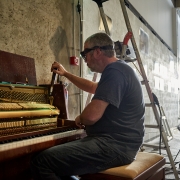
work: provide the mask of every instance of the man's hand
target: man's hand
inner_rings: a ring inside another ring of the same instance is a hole
[[[67,72],[65,68],[59,63],[55,61],[52,65],[51,68],[51,72],[57,73],[58,74],[62,76],[65,76],[63,75]]]
[[[80,115],[76,117],[75,120],[76,125],[82,129],[85,127],[81,122],[80,119]]]

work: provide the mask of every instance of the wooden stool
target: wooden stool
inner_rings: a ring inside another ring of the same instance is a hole
[[[164,167],[165,163],[165,158],[162,156],[158,154],[152,153],[143,152],[139,152],[135,161],[134,160],[131,164],[113,168],[108,169],[104,171],[94,174],[88,174],[80,176],[81,177],[80,180],[165,180],[165,171]]]

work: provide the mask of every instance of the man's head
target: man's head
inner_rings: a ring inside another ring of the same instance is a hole
[[[94,34],[88,38],[86,40],[84,44],[84,51],[82,52],[81,53],[82,58],[84,59],[87,64],[87,66],[92,70],[90,71],[102,72],[102,71],[104,68],[109,62],[109,61],[113,59],[113,60],[117,59],[115,57],[114,43],[110,37],[107,34],[103,33],[97,33],[95,34]]]
[[[97,33],[95,34],[94,34],[86,39],[85,44],[89,44],[87,45],[92,48],[93,47],[97,46],[98,47],[102,47],[102,51],[103,51],[105,56],[109,57],[113,57],[115,54],[114,47],[114,43],[110,37],[105,33]],[[104,50],[103,48],[104,46]]]

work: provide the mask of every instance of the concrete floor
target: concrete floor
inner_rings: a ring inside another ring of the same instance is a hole
[[[176,127],[172,128],[171,129],[171,130],[173,137],[172,139],[168,141],[168,142],[172,156],[173,160],[174,160],[177,171],[180,179],[180,130]],[[162,150],[161,148],[161,156],[162,154],[165,158],[166,156],[166,165],[165,171],[166,177],[165,175],[166,180],[175,180],[175,177],[170,165],[168,156],[166,150]],[[158,149],[156,149],[148,148],[144,147],[145,151],[150,152],[154,152],[159,154],[160,153]],[[151,141],[151,143],[156,144],[160,143],[159,142],[159,138],[156,139],[152,141],[154,142]]]

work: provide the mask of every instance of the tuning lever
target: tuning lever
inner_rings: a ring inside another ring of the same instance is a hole
[[[53,72],[52,75],[51,83],[50,92],[50,97],[52,95],[54,82],[55,82],[56,73]],[[57,68],[54,68],[54,70],[57,70]]]

